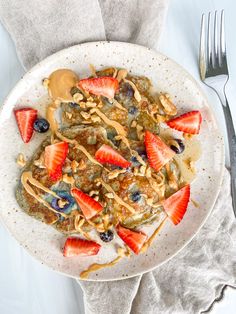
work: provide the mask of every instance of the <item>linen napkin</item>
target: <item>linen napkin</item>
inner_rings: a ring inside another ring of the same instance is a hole
[[[229,174],[226,170],[220,194],[213,210],[207,222],[193,241],[172,260],[149,273],[129,279],[112,282],[84,282],[78,281],[84,292],[85,310],[87,314],[97,313],[120,314],[132,313],[136,314],[143,313],[148,314],[161,313],[182,314],[199,313],[209,310],[214,300],[220,299],[226,285],[236,287],[236,258],[235,249],[236,225],[231,203],[229,178]],[[49,0],[45,2],[37,0],[32,1],[22,0],[0,0],[0,19],[13,38],[20,58],[26,70],[45,57],[58,50],[81,42],[97,40],[116,40],[132,42],[148,46],[152,48],[157,48],[157,42],[160,35],[169,2],[165,0],[118,0],[114,1],[104,0],[63,0]]]

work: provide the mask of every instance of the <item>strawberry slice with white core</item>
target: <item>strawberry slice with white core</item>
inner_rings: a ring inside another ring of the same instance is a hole
[[[140,231],[139,232],[133,231],[129,229],[125,228],[120,225],[119,224],[116,228],[118,236],[124,241],[127,245],[135,254],[139,254],[140,251],[143,246],[143,245],[147,239],[147,235]]]
[[[88,256],[97,255],[100,249],[101,245],[97,243],[96,242],[78,238],[79,237],[68,237],[64,245],[63,251],[63,255],[66,257],[83,256]]]
[[[60,142],[55,144],[50,145],[45,148],[45,165],[48,171],[50,178],[54,181],[56,181],[60,179],[62,175],[62,168],[68,153],[68,143],[64,142]]]
[[[83,79],[78,82],[78,87],[92,94],[99,96],[104,96],[110,99],[114,98],[115,93],[119,86],[119,83],[117,79],[110,77],[99,77],[97,78],[93,78]]]
[[[78,204],[84,215],[86,219],[89,219],[93,217],[99,213],[103,208],[103,207],[100,203],[96,201],[91,197],[77,188],[73,188],[71,191],[72,196],[73,196]]]
[[[17,123],[22,139],[25,143],[28,143],[30,140],[32,136],[34,131],[33,127],[34,123],[37,118],[37,110],[30,108],[23,108],[21,109],[15,110],[14,112]]]
[[[163,142],[159,136],[155,135],[149,131],[145,131],[145,145],[148,158],[150,166],[157,171],[158,171],[168,162],[172,159],[175,154],[173,150],[172,150]]]
[[[105,163],[115,165],[123,168],[127,168],[131,166],[131,162],[129,162],[123,157],[115,150],[111,147],[109,145],[103,144],[97,151],[95,154],[95,156],[96,160],[103,164]]]
[[[186,113],[176,118],[169,120],[167,123],[168,126],[182,132],[190,134],[199,134],[201,122],[202,122],[202,117],[200,112],[198,111],[193,111]]]
[[[187,209],[188,203],[189,203],[190,193],[190,185],[186,185],[178,191],[162,202],[163,207],[167,214],[175,225],[177,225],[182,219]]]

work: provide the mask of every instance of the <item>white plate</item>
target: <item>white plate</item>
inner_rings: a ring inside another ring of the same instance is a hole
[[[203,154],[197,165],[197,178],[191,186],[191,198],[198,202],[201,207],[195,208],[190,201],[188,210],[184,218],[178,226],[174,226],[170,221],[167,222],[152,246],[146,253],[128,259],[124,259],[114,267],[101,270],[90,275],[89,280],[115,280],[130,277],[151,270],[171,258],[189,242],[201,227],[209,214],[216,200],[221,184],[224,162],[224,150],[222,137],[218,129],[216,121],[204,95],[192,77],[182,68],[170,59],[163,55],[141,46],[126,43],[114,42],[95,42],[75,46],[61,51],[51,56],[38,64],[24,76],[12,91],[1,108],[0,115],[0,161],[1,169],[0,192],[0,217],[10,232],[29,253],[52,269],[73,277],[79,277],[80,272],[95,262],[105,262],[114,258],[115,252],[109,244],[104,246],[98,255],[93,257],[63,258],[60,248],[66,238],[53,228],[42,223],[27,215],[19,208],[14,195],[16,186],[20,176],[20,170],[15,161],[19,152],[23,153],[29,158],[44,137],[38,133],[29,144],[24,144],[19,135],[13,113],[14,107],[18,105],[36,107],[43,116],[45,112],[45,106],[49,101],[45,90],[42,85],[42,79],[49,76],[52,71],[59,68],[69,68],[75,71],[82,77],[89,74],[89,63],[93,64],[97,69],[107,66],[114,66],[126,68],[133,73],[147,76],[151,79],[158,90],[170,93],[181,112],[197,109],[201,111],[203,118],[199,139],[201,142]]]

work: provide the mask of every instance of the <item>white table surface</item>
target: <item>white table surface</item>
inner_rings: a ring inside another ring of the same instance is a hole
[[[0,226],[0,239],[1,246],[0,253],[0,314],[43,314],[47,313],[56,314],[84,314],[83,299],[82,292],[77,283],[73,280],[56,273],[50,270],[35,260],[9,235],[4,226]],[[226,20],[227,43],[228,53],[228,61],[231,77],[227,88],[228,92],[228,98],[236,126],[236,107],[235,103],[236,95],[236,43],[235,39],[236,21],[235,10],[236,12],[236,0],[171,0],[170,6],[165,28],[162,37],[159,50],[175,60],[184,67],[199,81],[197,62],[198,47],[199,41],[199,30],[201,13],[225,8]],[[7,32],[3,28],[0,23],[0,104],[24,72],[17,57],[13,43]],[[225,296],[221,302],[215,304],[211,313],[216,314],[236,314],[236,290],[227,288],[225,292]],[[218,119],[220,127],[225,134],[225,128],[223,114],[218,100],[215,94],[210,90],[200,83],[205,91]]]

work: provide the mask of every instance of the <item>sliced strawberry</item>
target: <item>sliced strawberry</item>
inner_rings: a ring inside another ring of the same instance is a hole
[[[115,150],[111,147],[109,145],[103,144],[97,151],[95,154],[95,159],[101,163],[106,163],[118,166],[124,168],[129,168],[127,167],[131,166],[131,162],[129,162],[124,158]]]
[[[129,229],[125,228],[120,225],[119,225],[116,227],[117,233],[119,236],[127,245],[135,254],[138,254],[140,251],[147,238],[147,235],[140,231],[141,232],[136,232]]]
[[[33,134],[34,128],[33,130],[33,125],[37,117],[37,110],[30,108],[23,108],[14,111],[15,116],[18,126],[22,139],[25,143],[28,143],[30,140]]]
[[[75,198],[86,219],[89,219],[93,217],[100,212],[103,208],[103,206],[98,202],[93,199],[93,198],[76,188],[73,188],[71,191],[72,196]]]
[[[152,134],[150,131],[146,131],[145,134],[145,145],[148,158],[150,166],[153,168],[157,171],[158,171],[171,159],[172,159],[175,154],[174,151],[169,148],[161,139],[161,138],[156,135]]]
[[[175,225],[177,225],[182,219],[187,209],[188,204],[190,196],[190,185],[186,185],[178,191],[165,200],[162,203],[165,210],[167,214]]]
[[[190,134],[198,134],[200,129],[200,126],[202,121],[202,117],[200,112],[198,111],[192,111],[187,113],[186,113],[176,118],[169,120],[167,123],[168,126],[182,132]]]
[[[45,147],[45,165],[48,171],[50,178],[54,181],[56,181],[60,179],[62,175],[62,167],[64,163],[67,156],[68,150],[68,143],[64,142],[61,142],[54,144]]]
[[[79,237],[68,237],[64,245],[63,251],[63,255],[66,257],[81,256],[88,256],[97,255],[100,249],[101,245],[93,241],[90,241],[78,238]]]
[[[81,80],[78,82],[78,86],[84,90],[92,94],[100,96],[104,96],[110,99],[113,98],[115,93],[119,86],[119,84],[118,80],[112,77],[107,77],[103,76],[105,77],[91,78]]]

